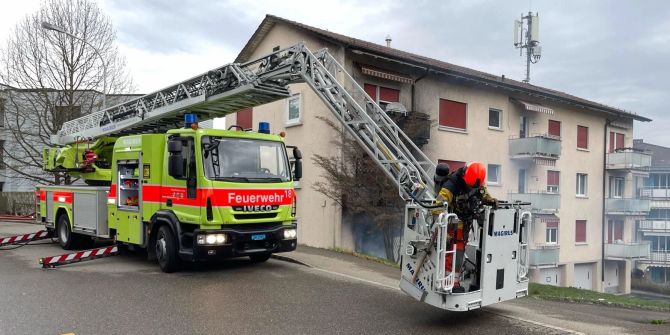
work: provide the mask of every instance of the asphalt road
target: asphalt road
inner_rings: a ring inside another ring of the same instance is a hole
[[[507,315],[504,309],[486,309],[464,313],[447,312],[415,301],[397,290],[313,268],[273,259],[263,264],[252,264],[245,259],[233,260],[218,264],[191,266],[176,274],[161,273],[156,264],[149,263],[139,254],[118,256],[44,270],[39,267],[36,258],[64,253],[56,244],[26,246],[12,251],[0,251],[0,334],[164,334],[449,334],[562,334],[561,330]],[[6,235],[7,227],[0,224],[0,236]]]

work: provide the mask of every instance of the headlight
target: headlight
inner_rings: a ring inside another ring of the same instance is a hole
[[[295,229],[285,229],[284,232],[284,239],[296,239],[297,235],[297,230]]]
[[[228,235],[219,233],[220,234],[203,234],[197,235],[196,243],[199,245],[222,245],[226,243],[227,241],[227,236]]]

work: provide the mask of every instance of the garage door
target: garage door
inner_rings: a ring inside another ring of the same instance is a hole
[[[578,288],[587,289],[591,290],[592,289],[594,266],[592,262],[587,264],[576,264],[574,272],[574,286]]]
[[[560,281],[561,283],[561,278],[559,268],[548,268],[544,269],[540,269],[540,276],[539,278],[541,282],[540,283],[542,284],[555,286],[559,286]]]

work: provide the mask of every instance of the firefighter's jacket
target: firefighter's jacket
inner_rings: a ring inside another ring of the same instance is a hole
[[[438,195],[438,200],[447,201],[451,208],[457,198],[465,196],[467,197],[480,192],[475,192],[466,184],[464,179],[465,167],[461,167],[450,174],[442,185]],[[482,191],[481,195],[483,203],[492,205],[496,203],[496,199],[491,196],[485,186],[481,186]],[[453,211],[453,208],[449,209]]]

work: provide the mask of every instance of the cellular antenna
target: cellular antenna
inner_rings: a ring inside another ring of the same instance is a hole
[[[520,56],[524,55],[522,50],[526,49],[526,78],[522,81],[528,83],[530,80],[530,63],[534,64],[538,62],[541,56],[541,48],[539,45],[539,14],[530,12],[525,16],[521,13],[521,19],[514,22],[514,47],[520,50]],[[524,28],[524,22],[526,23]]]

